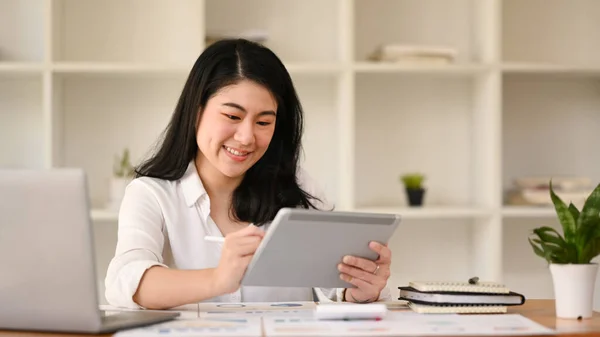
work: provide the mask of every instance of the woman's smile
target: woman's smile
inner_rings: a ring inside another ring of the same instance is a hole
[[[242,162],[247,159],[252,152],[246,151],[241,150],[230,147],[223,145],[223,149],[224,149],[226,154],[232,159],[239,162]]]

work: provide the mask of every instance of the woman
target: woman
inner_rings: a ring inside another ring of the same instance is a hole
[[[211,45],[199,56],[192,69],[158,151],[136,169],[137,177],[128,185],[120,210],[117,248],[106,275],[106,298],[110,304],[121,307],[163,309],[204,301],[227,302],[307,301],[314,299],[312,289],[288,288],[239,287],[242,277],[264,234],[264,229],[282,207],[326,208],[324,199],[298,167],[303,121],[302,109],[288,72],[275,54],[263,46],[242,39],[221,41]],[[350,257],[338,266],[341,278],[357,286],[349,289],[318,289],[317,293],[335,301],[368,302],[380,299],[390,273],[391,253],[387,247],[373,242],[372,249],[381,255],[377,262]],[[225,236],[224,244],[203,241],[204,235]]]

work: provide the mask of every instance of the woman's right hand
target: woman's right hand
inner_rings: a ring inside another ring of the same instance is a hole
[[[250,225],[243,229],[226,235],[219,264],[215,271],[215,285],[221,294],[226,294],[236,292],[241,284],[242,279],[253,256],[264,236],[265,232],[261,229],[253,225]]]

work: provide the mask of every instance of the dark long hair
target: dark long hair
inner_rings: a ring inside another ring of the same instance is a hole
[[[177,180],[183,176],[190,161],[196,157],[198,149],[196,139],[196,127],[207,101],[222,88],[244,79],[253,81],[269,89],[277,101],[277,115],[273,137],[266,152],[260,160],[246,172],[244,178],[233,194],[231,214],[236,220],[254,223],[259,226],[272,220],[280,208],[287,207],[316,208],[310,199],[318,200],[300,187],[297,178],[297,170],[300,153],[303,128],[303,111],[289,74],[280,60],[271,50],[259,44],[242,39],[229,39],[216,42],[211,45],[198,57],[187,79],[172,117],[163,134],[162,141],[155,154],[135,169],[136,177],[145,176],[171,180]]]

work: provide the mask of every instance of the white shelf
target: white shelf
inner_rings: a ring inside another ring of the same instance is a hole
[[[162,0],[2,0],[0,10],[0,166],[46,168],[77,166],[88,172],[93,220],[115,224],[118,213],[101,209],[108,199],[113,156],[129,146],[135,162],[147,155],[171,117],[190,69],[206,44],[208,35],[261,29],[269,34],[266,43],[280,58],[292,75],[305,115],[303,165],[338,209],[396,213],[408,220],[394,243],[398,258],[390,283],[400,284],[413,278],[465,278],[465,274],[508,282],[513,288],[540,296],[552,296],[551,292],[539,293],[537,285],[547,281],[545,270],[521,266],[521,254],[536,261],[525,240],[530,227],[555,220],[553,209],[503,206],[502,196],[517,176],[565,174],[584,175],[600,182],[600,157],[593,155],[600,123],[600,93],[598,89],[600,42],[600,0],[310,0],[179,0],[174,3]],[[388,43],[454,47],[458,52],[455,62],[448,65],[374,63],[367,59],[377,46]],[[409,208],[398,175],[414,171],[425,172],[427,189],[423,208]],[[104,243],[99,248],[113,254],[112,243]],[[429,253],[437,248],[445,252],[445,257]],[[525,279],[522,271],[537,270]],[[112,227],[104,226],[108,238]]]
[[[44,45],[46,14],[46,1],[32,0],[4,0],[0,2],[0,62],[43,62],[45,45]]]
[[[354,211],[377,213],[399,214],[404,219],[458,219],[481,218],[489,216],[493,213],[488,210],[479,208],[439,206],[407,207],[396,207],[375,206],[371,207],[359,207],[354,209]]]
[[[305,63],[294,62],[290,63],[285,63],[286,68],[292,75],[295,74],[339,74],[343,68],[339,64],[333,63]]]
[[[6,74],[4,73],[11,74],[41,74],[44,69],[44,65],[40,63],[22,62],[0,62],[0,74]]]
[[[457,65],[453,64],[445,65],[428,65],[383,63],[367,62],[356,62],[353,67],[354,71],[358,73],[411,73],[434,74],[465,75],[474,75],[483,73],[486,71],[491,69],[491,67],[482,65]]]
[[[354,17],[355,29],[354,48],[354,60],[364,60],[382,43],[403,43],[411,45],[424,45],[445,46],[455,48],[457,52],[457,61],[461,63],[469,63],[482,58],[478,55],[483,50],[477,50],[484,45],[477,45],[476,34],[472,34],[473,31],[482,31],[478,25],[479,18],[471,0],[449,0],[445,1],[429,0],[416,1],[412,0],[399,1],[379,0],[355,0]],[[489,41],[493,36],[484,36]]]
[[[597,32],[600,28],[600,21],[597,16],[600,11],[600,2],[593,0],[575,0],[571,1],[551,0],[500,0],[502,12],[501,17],[502,55],[503,61],[559,64],[572,65],[589,65],[598,64],[597,56],[600,51],[600,42],[592,32]]]
[[[596,66],[566,65],[547,63],[530,63],[522,62],[520,63],[506,63],[501,66],[502,71],[507,74],[538,74],[561,75],[588,76],[596,76],[600,75],[600,65]]]
[[[91,218],[93,221],[97,221],[113,223],[117,221],[118,219],[118,212],[116,211],[101,209],[92,209],[91,212]]]
[[[417,207],[408,207],[373,206],[369,207],[359,207],[352,210],[358,212],[398,214],[404,219],[455,219],[484,218],[494,214],[491,210],[478,208],[458,207],[437,207],[433,206]],[[502,216],[506,218],[555,218],[556,214],[553,208],[549,207],[506,206],[501,211]],[[114,211],[109,211],[101,209],[93,209],[92,214],[92,220],[115,221],[118,219],[118,213]]]
[[[253,0],[249,1],[227,0],[205,0],[204,30],[207,36],[229,36],[253,30],[260,30],[268,33],[268,39],[263,43],[272,49],[285,64],[300,63],[326,63],[337,62],[342,55],[339,49],[340,44],[339,33],[342,21],[348,18],[341,16],[343,6],[351,5],[352,1],[326,0]]]
[[[503,217],[508,218],[552,218],[556,217],[556,213],[553,207],[542,207],[520,206],[506,206],[502,208],[502,213]]]
[[[149,0],[145,1],[125,0],[84,1],[74,0],[52,0],[51,20],[52,24],[52,40],[48,42],[52,52],[51,58],[54,62],[159,63],[185,63],[192,62],[203,47],[203,30],[204,0],[182,0],[174,2],[165,2],[161,0]]]
[[[109,62],[105,63],[95,62],[61,62],[53,64],[52,69],[54,73],[61,74],[176,74],[187,75],[191,68],[191,65],[178,64],[142,63],[113,63]]]
[[[404,219],[458,219],[483,218],[492,215],[491,211],[483,209],[460,207],[424,207],[420,208],[374,206],[370,207],[359,207],[351,210],[357,212],[382,213],[393,214],[399,214]],[[92,219],[98,221],[116,221],[118,218],[118,212],[101,209],[94,209],[91,213]]]
[[[127,63],[105,62],[60,62],[52,64],[52,71],[58,74],[68,75],[87,74],[94,74],[117,75],[123,74],[140,75],[150,75],[154,74],[171,75],[187,75],[194,64],[144,63],[137,63],[131,62]],[[336,64],[304,63],[290,63],[285,66],[291,74],[336,74],[341,71],[341,67]],[[8,70],[14,67],[7,66]],[[2,71],[2,66],[0,63],[0,71]],[[26,69],[25,67],[20,67]]]
[[[31,77],[20,74],[16,76],[0,76],[0,167],[18,168],[22,167],[41,168],[45,166],[44,159],[45,123],[42,112],[42,76]]]

